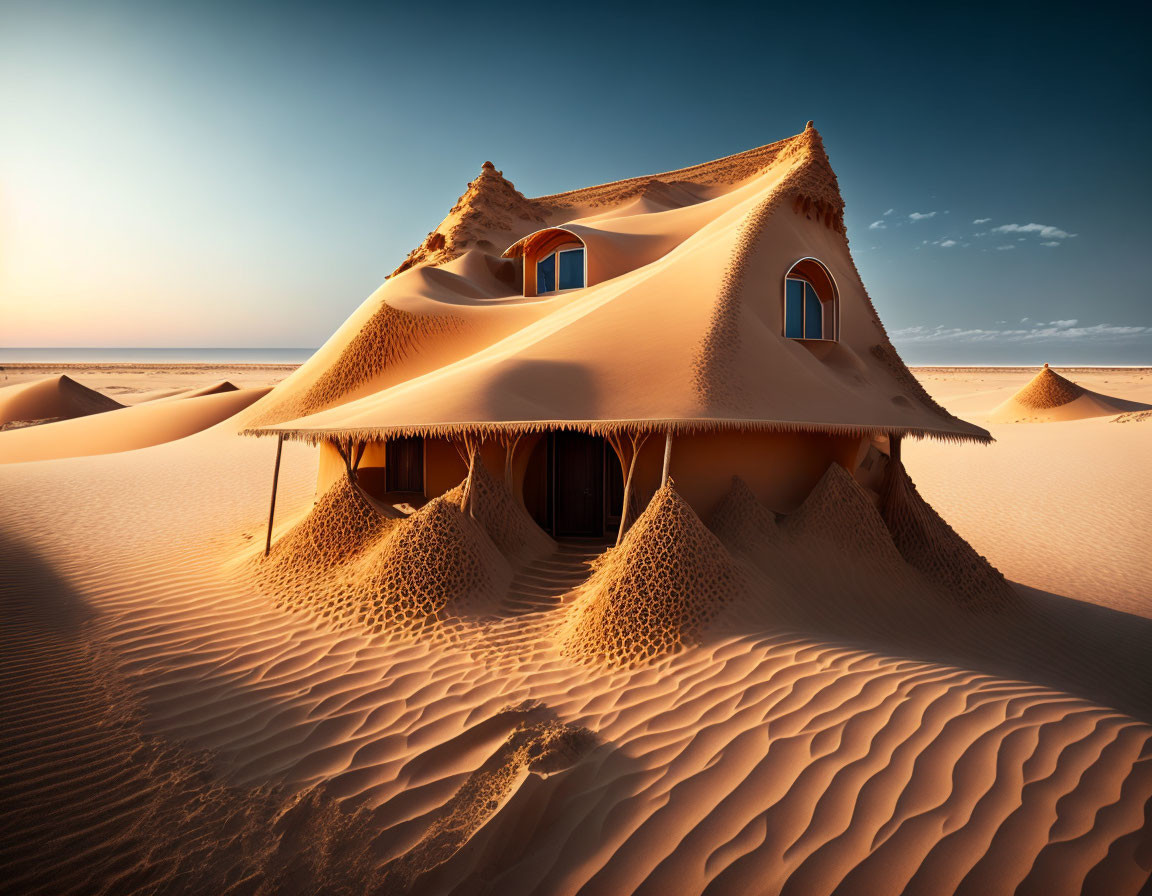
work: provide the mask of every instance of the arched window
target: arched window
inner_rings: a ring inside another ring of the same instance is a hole
[[[581,289],[588,285],[588,265],[587,248],[582,239],[570,230],[556,227],[538,231],[518,241],[502,254],[506,258],[523,258],[524,295],[528,297],[542,296],[570,290]]]
[[[795,263],[786,275],[784,287],[784,335],[789,338],[808,340],[836,340],[838,336],[839,315],[838,310],[838,297],[835,283],[828,269],[816,259],[806,258]]]

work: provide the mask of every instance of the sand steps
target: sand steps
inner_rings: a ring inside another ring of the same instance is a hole
[[[510,585],[502,607],[506,614],[515,616],[554,608],[558,605],[562,596],[585,581],[591,572],[588,564],[609,546],[602,541],[590,539],[566,539],[558,542],[558,549],[551,555],[528,564],[517,573]]]

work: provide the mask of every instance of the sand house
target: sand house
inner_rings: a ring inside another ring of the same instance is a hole
[[[785,514],[798,509],[834,464],[843,469],[905,530],[912,487],[900,468],[899,445],[905,437],[989,442],[989,433],[946,412],[914,379],[889,341],[850,254],[838,184],[817,129],[810,122],[800,135],[698,166],[527,199],[488,162],[445,219],[312,358],[249,413],[244,432],[320,445],[318,496],[345,481],[383,512],[415,509],[456,489],[467,506],[478,465],[547,536],[618,542],[670,479],[687,508],[707,520],[733,487],[734,476],[766,508]],[[903,533],[921,546],[936,536]]]

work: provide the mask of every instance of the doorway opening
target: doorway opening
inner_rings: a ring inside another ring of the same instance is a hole
[[[530,457],[524,481],[525,506],[541,528],[556,538],[603,538],[618,527],[623,494],[623,478],[618,458],[604,438],[573,431],[557,431],[539,440]]]

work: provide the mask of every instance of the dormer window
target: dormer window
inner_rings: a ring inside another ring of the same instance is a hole
[[[838,336],[838,298],[835,284],[828,269],[816,259],[806,258],[796,263],[785,277],[784,314],[784,335],[791,339],[835,341]]]
[[[571,230],[555,227],[535,232],[512,245],[503,255],[507,258],[521,258],[525,297],[553,295],[562,292],[581,289],[598,282],[594,271],[590,277],[588,249],[581,236]]]
[[[559,291],[585,287],[585,251],[582,247],[553,251],[536,262],[536,290],[538,295]]]

